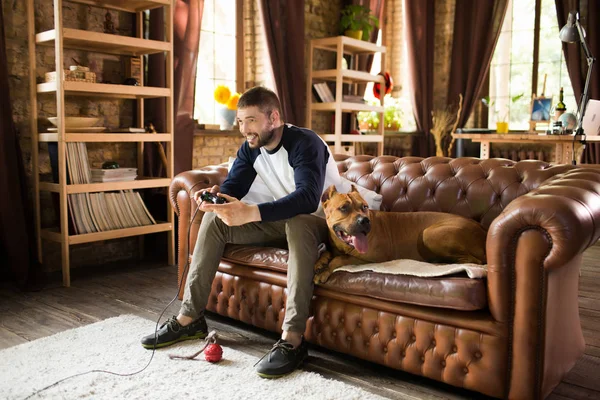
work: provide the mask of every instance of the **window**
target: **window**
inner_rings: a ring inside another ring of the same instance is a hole
[[[237,29],[238,25],[237,13],[241,12],[239,0],[205,0],[201,28],[195,94],[194,118],[202,123],[213,124],[218,123],[218,113],[221,106],[213,98],[214,89],[219,85],[226,85],[234,94],[238,89],[242,78],[239,74],[238,62],[243,61],[237,59],[239,42]]]
[[[490,68],[490,98],[494,105],[495,112],[489,111],[488,126],[495,130],[495,122],[499,120],[509,121],[510,130],[528,130],[531,113],[531,97],[534,93],[538,96],[552,97],[552,106],[557,105],[560,87],[564,87],[564,100],[568,112],[575,112],[577,107],[565,63],[556,15],[554,0],[509,0],[508,8]],[[514,102],[510,99],[522,93],[522,98]],[[540,19],[536,35],[536,17]],[[545,130],[546,125],[537,127]],[[536,1],[540,3],[536,11]]]

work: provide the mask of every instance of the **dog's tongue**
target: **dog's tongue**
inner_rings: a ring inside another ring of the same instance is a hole
[[[366,253],[368,248],[368,244],[367,237],[365,234],[360,234],[353,236],[353,245],[356,250],[360,253]]]

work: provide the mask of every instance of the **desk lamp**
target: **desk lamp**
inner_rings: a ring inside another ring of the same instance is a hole
[[[593,66],[595,59],[592,55],[588,46],[585,40],[585,33],[580,23],[578,11],[570,11],[566,25],[560,30],[559,37],[563,42],[572,43],[581,42],[585,55],[588,67],[587,75],[579,106],[578,115],[578,122],[573,141],[573,145],[577,136],[582,136],[581,141],[585,150],[585,140],[586,136],[582,126],[582,123],[589,96],[588,92]],[[577,164],[576,163],[574,148],[573,147],[573,165]]]

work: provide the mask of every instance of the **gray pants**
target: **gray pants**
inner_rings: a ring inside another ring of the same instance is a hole
[[[285,317],[282,328],[286,331],[301,333],[305,331],[313,289],[314,265],[318,258],[318,245],[327,241],[328,231],[325,219],[311,215],[302,214],[283,221],[249,223],[241,226],[229,227],[213,213],[205,213],[202,220],[187,278],[180,314],[196,319],[206,307],[215,275],[226,244],[251,244],[266,245],[287,244],[289,252],[287,275],[287,286],[288,292]]]

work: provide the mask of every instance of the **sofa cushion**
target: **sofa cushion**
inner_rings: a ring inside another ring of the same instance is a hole
[[[469,279],[466,274],[461,274],[432,278],[419,277],[406,275],[394,275],[365,271],[354,273],[340,271],[332,274],[326,283],[321,285],[330,290],[334,290],[344,293],[369,297],[394,302],[461,310],[479,310],[487,307],[487,284],[485,279]],[[287,269],[288,251],[284,249],[257,246],[235,245],[226,245],[223,258],[229,261],[262,269],[285,273]]]

